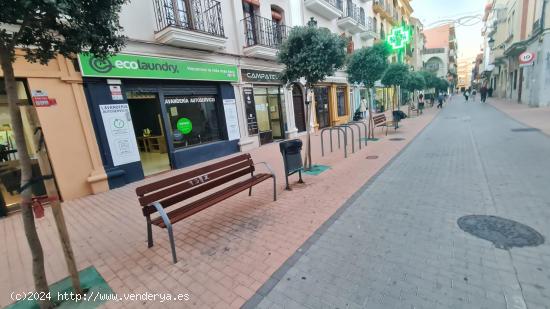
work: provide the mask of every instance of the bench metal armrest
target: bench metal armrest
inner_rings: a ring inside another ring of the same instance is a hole
[[[171,230],[172,228],[172,227],[171,223],[164,209],[160,203],[159,202],[155,202],[151,205],[155,207],[157,211],[160,215],[167,229]]]
[[[270,174],[274,177],[275,177],[275,174],[273,170],[267,162],[262,162],[264,161],[260,162],[254,163],[254,166],[259,165],[261,164],[265,166],[268,171],[269,169]]]

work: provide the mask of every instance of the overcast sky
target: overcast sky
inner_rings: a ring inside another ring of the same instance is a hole
[[[478,15],[482,15],[486,1],[484,0],[412,0],[411,4],[414,10],[413,16],[419,18],[426,28],[430,28],[431,24],[438,21],[448,19],[454,19],[466,16]],[[473,57],[480,53],[480,49],[482,41],[481,33],[482,23],[480,22],[474,25],[475,20],[469,20],[466,27],[455,23],[458,46],[458,58],[469,57]]]

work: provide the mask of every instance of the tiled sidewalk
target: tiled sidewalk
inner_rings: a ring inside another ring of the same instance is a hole
[[[245,192],[193,216],[174,226],[179,262],[175,265],[171,263],[168,238],[164,230],[153,227],[155,246],[148,250],[146,243],[146,227],[134,191],[137,186],[183,171],[174,171],[98,195],[83,198],[64,203],[64,210],[79,269],[94,265],[116,293],[189,293],[192,298],[182,306],[204,308],[238,308],[292,255],[313,232],[339,208],[351,195],[374,175],[425,127],[437,113],[435,108],[426,111],[424,115],[404,120],[400,129],[385,137],[378,129],[376,133],[380,140],[358,150],[345,160],[342,149],[321,157],[319,135],[312,135],[313,163],[328,165],[332,168],[318,176],[304,176],[305,185],[292,184],[294,191],[284,191],[284,179],[282,161],[277,144],[265,145],[251,152],[254,161],[266,161],[275,169],[278,179],[278,202],[271,201],[271,184],[267,182],[254,188],[252,198]],[[0,220],[2,235],[0,250],[0,307],[10,304],[10,291],[28,291],[33,289],[30,258],[19,214]],[[37,227],[44,248],[48,281],[52,283],[68,276],[51,212],[47,208],[46,217],[37,221]],[[134,303],[109,302],[105,307],[158,307],[158,302]],[[164,303],[163,306],[182,308],[181,303]],[[403,137],[402,141],[389,141],[393,137]],[[377,155],[378,159],[365,159],[370,155]],[[294,184],[297,177],[291,177]]]
[[[514,119],[530,127],[537,128],[544,132],[546,134],[550,136],[550,107],[531,107],[526,104],[520,104],[515,101],[512,101],[495,98],[489,98],[487,102]]]

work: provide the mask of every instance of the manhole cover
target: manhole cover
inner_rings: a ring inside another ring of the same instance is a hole
[[[528,226],[515,221],[495,216],[477,215],[468,215],[458,219],[457,223],[461,229],[475,236],[491,242],[499,249],[508,249],[514,247],[537,246],[544,243],[544,237],[534,229]]]
[[[406,139],[404,138],[391,138],[388,140],[393,141],[402,141]]]
[[[373,159],[377,159],[380,157],[376,155],[370,155],[372,156],[367,156],[366,159],[372,160]]]
[[[536,132],[540,131],[539,129],[535,128],[515,128],[510,130],[513,132]]]

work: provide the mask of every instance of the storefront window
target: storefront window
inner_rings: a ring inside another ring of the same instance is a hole
[[[284,123],[282,106],[284,103],[284,99],[281,88],[277,86],[267,86],[263,87],[254,87],[254,96],[259,132],[264,132],[271,131],[272,138],[277,139],[284,139],[284,128],[283,123]]]
[[[338,116],[345,116],[346,114],[345,102],[346,102],[345,98],[346,90],[345,92],[346,88],[344,87],[339,87],[338,86],[336,95],[337,97],[337,106]]]
[[[314,91],[315,103],[315,109],[317,122],[320,129],[324,128],[329,126],[329,87],[315,87]]]
[[[21,180],[21,171],[18,153],[11,125],[11,120],[4,83],[3,79],[0,78],[0,193],[0,213],[6,206],[8,210],[14,210],[18,208],[21,200],[18,191]],[[33,177],[40,177],[40,169],[38,161],[34,155],[37,150],[34,144],[30,143],[33,137],[30,120],[25,111],[24,106],[31,108],[24,81],[17,81],[17,93],[19,106],[21,106],[24,131],[29,153],[31,157],[31,164]],[[47,194],[43,182],[38,182],[33,185],[31,189],[34,196],[39,196]]]
[[[165,103],[172,132],[172,137],[175,148],[181,148],[217,141],[222,139],[222,135],[220,132],[218,109],[216,105],[217,96],[165,96]]]

